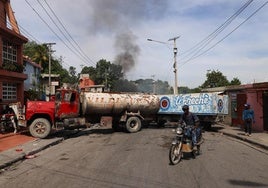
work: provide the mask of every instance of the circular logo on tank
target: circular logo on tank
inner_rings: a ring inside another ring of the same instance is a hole
[[[219,99],[218,102],[217,107],[218,105],[218,110],[220,113],[223,109],[223,103],[222,99]]]
[[[160,106],[162,110],[167,110],[168,109],[170,105],[170,101],[168,97],[162,97],[160,101]]]

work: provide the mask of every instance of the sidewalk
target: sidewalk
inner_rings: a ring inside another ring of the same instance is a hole
[[[36,153],[40,152],[40,151],[58,143],[62,141],[64,139],[62,138],[40,139],[36,139],[32,137],[28,137],[30,141],[25,142],[24,140],[22,143],[12,147],[9,149],[0,152],[0,169],[3,169],[9,166],[14,163],[27,158],[34,157]],[[19,140],[21,135],[17,134],[16,135],[12,135],[7,138],[9,139],[1,138],[0,136],[0,145],[4,144],[9,141],[18,138]]]
[[[17,144],[14,146],[10,146],[10,148],[5,150],[0,150],[0,170],[3,170],[14,163],[26,159],[30,159],[38,156],[37,153],[49,147],[57,144],[61,142],[66,138],[74,135],[77,136],[85,134],[90,134],[91,129],[85,129],[81,131],[64,131],[59,134],[53,134],[50,138],[44,139],[37,139],[30,136],[26,134],[14,134],[12,133],[4,135],[0,134],[0,142],[1,146],[6,144],[12,140],[17,140]],[[248,142],[264,149],[268,150],[268,133],[262,132],[263,133],[253,132],[251,137],[245,136],[243,131],[238,127],[233,127],[226,125],[221,124],[221,125],[212,126],[214,130],[228,136]],[[22,137],[24,138],[18,141]]]
[[[76,130],[64,131],[53,134],[49,138],[45,139],[41,139],[35,138],[29,135],[30,134],[21,133],[13,134],[15,133],[4,134],[0,134],[0,149],[4,149],[0,151],[0,172],[9,166],[21,160],[28,159],[30,159],[38,156],[38,154],[37,153],[49,147],[57,144],[61,142],[65,139],[69,137],[78,133],[78,131]],[[3,145],[9,145],[9,149],[5,148],[5,150]],[[12,144],[7,143],[12,141]],[[84,131],[87,132],[88,130]]]
[[[252,131],[252,133],[250,137],[245,135],[244,130],[239,127],[233,127],[228,125],[220,124],[219,126],[219,124],[213,128],[217,129],[216,130],[216,131],[228,136],[250,143],[254,145],[262,148],[268,150],[268,133],[266,132],[256,132]]]

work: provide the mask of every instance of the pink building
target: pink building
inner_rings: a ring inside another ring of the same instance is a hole
[[[243,125],[242,117],[242,113],[244,109],[244,105],[245,103],[249,103],[254,111],[255,113],[255,124],[253,124],[253,130],[258,131],[268,131],[268,82],[263,82],[265,83],[257,83],[245,85],[238,86],[234,86],[226,87],[226,92],[228,93],[230,101],[229,102],[229,115],[230,117],[226,119],[228,123],[232,125],[233,126],[238,126],[242,127]]]
[[[231,86],[214,88],[208,88],[201,91],[210,92],[220,92],[228,95],[229,97],[228,111],[228,115],[224,117],[224,123],[234,126],[244,128],[244,124],[242,120],[242,113],[244,109],[244,104],[249,103],[254,111],[255,113],[255,122],[253,125],[252,129],[256,131],[268,131],[268,82],[264,82],[262,83],[258,83],[242,85]]]

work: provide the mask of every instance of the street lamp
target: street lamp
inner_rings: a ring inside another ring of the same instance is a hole
[[[176,59],[177,53],[176,40],[181,36],[177,36],[177,37],[172,38],[167,41],[174,41],[173,54],[174,52],[174,63],[173,65],[174,71],[173,71],[175,75],[174,88],[174,93],[175,95],[178,94],[178,83],[177,79],[178,81],[177,70],[177,63]],[[165,42],[155,40],[148,38],[150,39],[146,39],[149,41],[156,42],[164,44],[170,44]]]
[[[177,70],[177,63],[176,58],[177,54],[176,39],[178,39],[180,36],[176,37],[175,37],[168,40],[169,41],[174,41],[174,46],[173,50],[174,54],[174,65],[173,65],[175,77],[174,90],[174,94],[178,94],[178,84],[177,80],[178,82],[177,73],[178,75]]]

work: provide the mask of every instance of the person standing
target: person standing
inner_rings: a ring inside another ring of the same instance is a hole
[[[250,136],[251,136],[252,128],[252,124],[255,123],[254,114],[254,110],[250,108],[250,104],[246,104],[244,105],[245,107],[244,111],[243,109],[242,120],[244,121],[245,131],[245,135]]]

